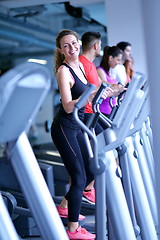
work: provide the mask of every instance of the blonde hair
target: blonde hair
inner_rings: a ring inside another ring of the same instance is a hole
[[[74,35],[78,41],[79,39],[78,34],[74,31],[67,29],[63,29],[63,30],[59,32],[56,38],[56,49],[54,57],[55,62],[55,66],[54,70],[55,74],[57,73],[58,69],[62,64],[64,60],[65,59],[63,54],[59,51],[59,48],[61,48],[60,43],[61,40],[64,36],[69,35]]]

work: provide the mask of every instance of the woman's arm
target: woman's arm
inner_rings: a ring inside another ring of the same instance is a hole
[[[104,70],[98,67],[97,70],[98,75],[102,82],[109,84],[111,87],[112,84],[111,83],[107,81],[105,72],[104,71]]]
[[[111,96],[117,96],[122,92],[125,90],[126,90],[125,87],[120,84],[116,83],[118,84],[114,84],[108,81],[107,80],[106,75],[103,69],[99,68],[97,68],[97,70],[98,74],[102,81],[103,82],[104,82],[110,85],[110,87],[114,92],[115,93]]]

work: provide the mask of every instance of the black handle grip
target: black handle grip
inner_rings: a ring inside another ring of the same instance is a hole
[[[106,87],[110,87],[109,84],[103,83],[102,83],[95,96],[92,102],[94,106],[96,104],[101,104],[103,100],[101,97],[101,96],[103,92],[105,88],[106,90]]]
[[[96,87],[95,85],[91,84],[89,84],[87,88],[81,96],[79,100],[75,105],[75,107],[79,109],[83,107],[85,104],[85,103],[92,92]]]
[[[124,95],[126,94],[126,90],[125,90],[119,94],[117,100],[117,104],[120,105],[122,100],[123,100]]]

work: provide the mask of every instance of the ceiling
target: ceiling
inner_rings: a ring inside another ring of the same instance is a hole
[[[104,0],[73,0],[69,2],[68,1],[52,0],[26,0],[28,1],[20,0],[0,0],[0,66],[1,68],[8,65],[16,58],[25,56],[42,55],[53,54],[55,46],[55,37],[60,30],[64,28],[68,28],[77,31],[80,37],[85,31],[101,31],[103,43],[107,41],[107,32],[105,22]]]

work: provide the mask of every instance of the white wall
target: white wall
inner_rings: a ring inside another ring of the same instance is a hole
[[[132,45],[134,61],[135,61],[135,70],[138,71],[142,72],[147,74],[146,59],[145,47],[144,42],[144,31],[142,21],[141,5],[141,1],[137,0],[132,1],[124,0],[116,1],[118,0],[105,0],[106,10],[106,23],[108,30],[108,37],[109,45],[116,45],[118,42],[123,41],[127,41],[131,43]]]
[[[160,124],[160,113],[159,108],[160,96],[159,85],[160,87],[159,74],[160,62],[159,58],[160,54],[160,30],[159,26],[160,20],[160,16],[159,12],[160,8],[160,1],[158,0],[152,1],[154,0],[142,0],[143,5],[142,5],[144,21],[145,35],[146,45],[148,73],[148,78],[150,86],[151,108],[151,114],[153,134],[154,148],[154,160],[155,166],[156,184],[156,188],[157,204],[159,221],[158,226],[158,232],[160,233],[160,179],[160,136],[159,132]],[[160,239],[160,234],[159,233],[159,238],[157,239]]]

